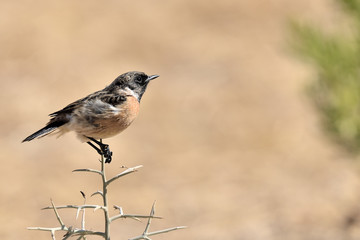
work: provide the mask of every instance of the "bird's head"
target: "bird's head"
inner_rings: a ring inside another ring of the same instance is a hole
[[[160,76],[158,75],[153,75],[147,76],[144,72],[132,71],[123,74],[117,77],[107,88],[110,90],[110,89],[117,90],[123,90],[127,91],[128,90],[133,91],[137,98],[140,103],[140,101],[150,81]]]

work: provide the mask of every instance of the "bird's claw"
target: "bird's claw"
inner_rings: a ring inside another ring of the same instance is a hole
[[[113,155],[112,151],[110,151],[109,145],[104,145],[102,150],[104,158],[105,158],[105,163],[110,163],[112,159],[112,153]]]

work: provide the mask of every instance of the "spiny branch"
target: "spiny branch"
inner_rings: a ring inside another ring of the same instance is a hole
[[[154,201],[150,214],[150,218],[148,218],[148,221],[144,231],[143,234],[133,238],[129,239],[130,240],[142,240],[140,239],[151,240],[149,237],[149,236],[156,235],[172,231],[186,228],[186,226],[182,226],[165,229],[152,232],[149,232],[149,230],[152,218],[156,218],[154,217],[155,211],[155,203]]]
[[[51,206],[43,208],[41,209],[44,210],[57,208],[55,209],[72,209],[70,208],[77,209],[81,209],[79,210],[83,209],[90,208],[94,209],[94,211],[98,209],[106,210],[104,209],[107,209],[103,206],[99,205],[64,205],[60,206]]]
[[[99,195],[103,198],[103,205],[92,205],[86,204],[86,195],[81,191],[84,201],[83,205],[66,205],[56,206],[51,199],[51,205],[42,209],[53,209],[60,227],[54,227],[50,228],[44,227],[29,227],[28,230],[33,230],[46,231],[51,233],[51,239],[56,240],[55,235],[56,231],[66,231],[65,235],[63,236],[63,240],[76,236],[78,240],[86,239],[86,235],[95,235],[103,237],[106,240],[110,240],[110,223],[121,218],[130,218],[139,221],[142,219],[148,219],[144,232],[139,236],[132,238],[132,240],[143,239],[150,240],[149,236],[155,235],[172,231],[179,229],[185,228],[184,226],[165,229],[153,232],[149,232],[149,230],[152,219],[162,219],[161,217],[155,216],[155,201],[153,204],[149,215],[129,214],[124,214],[124,213],[121,207],[115,205],[114,208],[119,210],[119,214],[110,217],[109,213],[107,197],[108,185],[114,181],[122,177],[135,172],[143,166],[141,165],[135,167],[129,168],[122,172],[107,180],[105,172],[105,160],[103,155],[101,155],[101,170],[89,169],[77,169],[72,172],[86,172],[99,174],[101,176],[102,186],[102,191],[97,191],[90,196]],[[85,227],[85,209],[92,209],[95,211],[99,209],[104,210],[105,228],[104,232],[87,230]],[[60,209],[76,209],[76,220],[82,210],[81,229],[66,226],[62,220],[58,211]]]
[[[110,179],[106,181],[106,185],[108,185],[112,182],[118,179],[119,178],[129,174],[138,171],[136,170],[144,166],[140,165],[132,168],[130,168],[126,169],[126,170]]]

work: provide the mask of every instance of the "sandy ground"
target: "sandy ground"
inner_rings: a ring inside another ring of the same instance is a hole
[[[240,0],[226,0],[215,2],[197,0],[151,1],[44,1],[5,1],[0,2],[0,78],[2,89],[0,105],[2,112],[0,116],[0,152],[2,167],[0,178],[0,239],[51,239],[48,233],[25,230],[29,226],[57,226],[56,218],[51,211],[40,211],[52,198],[56,204],[80,204],[84,201],[78,191],[83,190],[88,196],[99,189],[99,179],[94,175],[70,172],[77,168],[98,168],[97,154],[85,144],[80,143],[72,133],[59,139],[47,137],[27,144],[20,144],[22,139],[45,124],[48,119],[47,115],[73,101],[107,85],[118,75],[129,70],[140,70],[150,74],[161,74],[160,78],[151,83],[143,99],[139,117],[130,128],[120,135],[107,140],[114,152],[114,160],[107,168],[109,176],[122,171],[121,166],[145,165],[139,172],[110,186],[110,203],[122,206],[126,213],[149,213],[153,201],[157,200],[156,213],[166,219],[154,221],[150,229],[156,230],[168,227],[186,225],[187,229],[153,238],[158,239],[269,239],[298,239],[315,240],[357,239],[360,228],[349,220],[360,207],[359,175],[355,161],[321,131],[319,118],[304,94],[304,87],[312,77],[312,69],[294,58],[288,47],[288,20],[292,18],[308,20],[327,28],[339,25],[342,19],[332,1]],[[130,220],[123,220],[112,224],[112,239],[127,239],[142,232],[146,224]],[[94,230],[102,230],[102,213],[87,211],[87,226]],[[62,211],[61,215],[69,226],[80,227],[74,211]],[[99,203],[99,197],[88,198],[88,203]]]

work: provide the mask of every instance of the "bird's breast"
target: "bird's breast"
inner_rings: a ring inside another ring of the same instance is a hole
[[[99,127],[96,127],[103,136],[101,137],[104,138],[118,134],[124,130],[134,121],[137,116],[139,112],[139,103],[135,97],[129,96],[126,101],[118,105],[114,106],[113,114],[109,114],[104,118],[100,118],[94,123]]]
[[[119,105],[115,106],[115,107],[117,110],[115,116],[115,120],[121,125],[130,125],[132,121],[136,118],[139,112],[139,103],[135,97],[133,96],[128,96],[126,100],[126,101]]]

